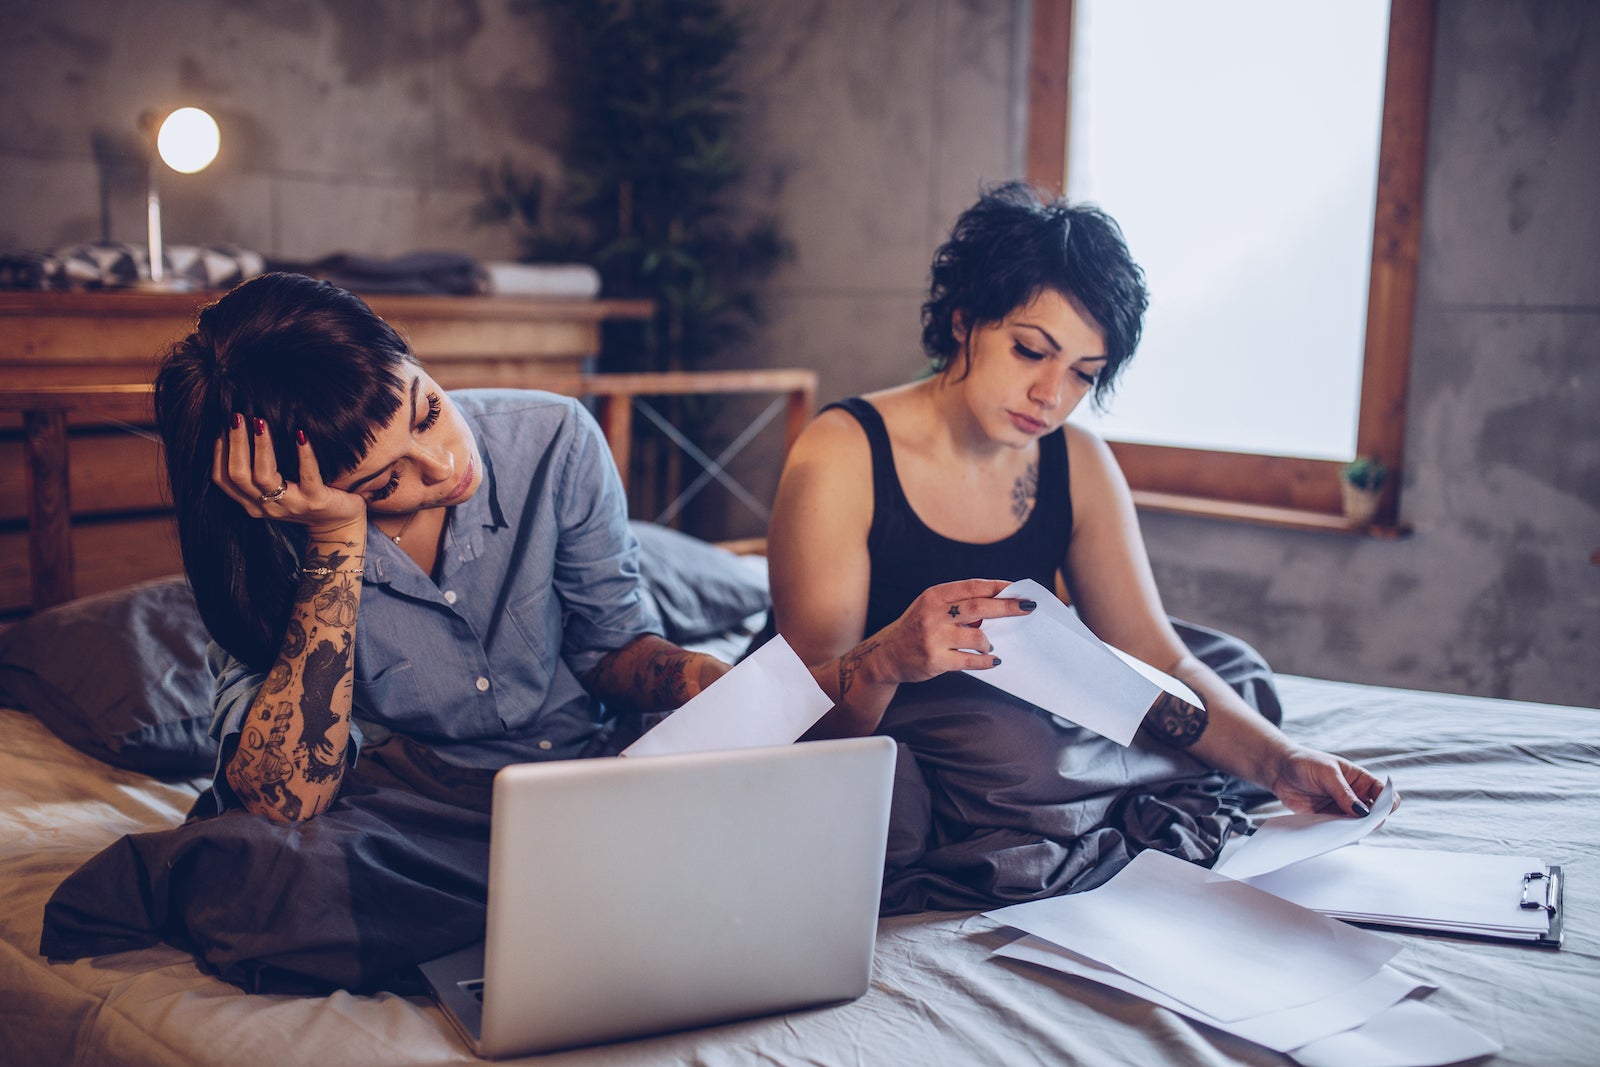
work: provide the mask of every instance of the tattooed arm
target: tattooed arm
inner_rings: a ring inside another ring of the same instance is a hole
[[[834,706],[806,735],[808,739],[872,734],[900,684],[927,680],[950,671],[987,668],[999,664],[979,624],[986,619],[1024,614],[1034,609],[1033,602],[996,596],[1009,583],[997,580],[973,579],[932,586],[918,597],[900,618],[839,656],[809,669],[819,685],[834,702]]]
[[[353,682],[353,646],[359,609],[365,521],[359,530],[347,528],[336,541],[313,535],[308,547],[282,647],[249,711],[233,753],[225,767],[226,780],[247,809],[284,823],[310,819],[325,810],[336,796],[346,763]]]
[[[672,710],[681,706],[731,669],[729,665],[711,656],[687,651],[655,635],[645,634],[605,657],[581,679],[590,691],[603,700],[645,713]]]
[[[977,625],[983,618],[1026,613],[1031,607],[1016,599],[993,600],[1007,582],[976,579],[928,588],[896,621],[865,637],[871,569],[867,540],[874,508],[870,450],[860,423],[840,409],[821,412],[798,438],[785,463],[768,530],[769,571],[774,609],[781,633],[835,704],[806,737],[864,736],[874,731],[900,683],[922,681],[951,670],[988,668],[994,664],[991,645]],[[1024,496],[1030,491],[1024,479],[1017,491]]]
[[[1360,814],[1381,789],[1381,781],[1346,759],[1299,745],[1257,713],[1214,672],[1189,653],[1173,629],[1159,596],[1128,487],[1107,446],[1087,430],[1067,425],[1074,525],[1066,566],[1067,581],[1081,617],[1100,638],[1183,681],[1202,699],[1200,708],[1172,699],[1159,699],[1142,724],[1146,735],[1187,751],[1207,765],[1269,788],[1294,811],[1333,810]]]

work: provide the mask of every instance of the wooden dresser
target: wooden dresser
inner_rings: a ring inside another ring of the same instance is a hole
[[[401,332],[444,387],[518,386],[582,374],[599,350],[601,324],[609,320],[647,319],[653,308],[648,301],[565,300],[518,297],[374,296],[366,297],[373,309]],[[199,309],[222,294],[121,291],[0,293],[0,390],[150,383],[164,348],[191,331]],[[86,595],[181,569],[146,400],[110,419],[85,417],[69,411],[30,428],[36,443],[63,435],[71,453],[70,492],[77,595]],[[22,418],[14,409],[0,412],[0,618],[25,612],[31,600],[27,518],[30,496]]]

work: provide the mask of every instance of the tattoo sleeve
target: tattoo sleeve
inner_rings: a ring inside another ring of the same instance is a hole
[[[327,809],[337,794],[346,762],[353,686],[353,650],[361,593],[360,572],[362,557],[352,544],[320,545],[314,541],[308,547],[280,651],[250,709],[237,746],[224,771],[229,784],[247,809],[284,823],[307,819]]]
[[[1143,728],[1158,740],[1177,748],[1188,748],[1199,740],[1208,725],[1208,713],[1204,709],[1163,691],[1150,708],[1143,722]]]
[[[645,713],[676,709],[699,692],[698,667],[701,657],[652,635],[645,635],[608,654],[583,679],[591,692],[605,700]]]

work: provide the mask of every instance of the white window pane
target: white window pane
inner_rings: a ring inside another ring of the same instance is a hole
[[[1076,417],[1112,439],[1332,459],[1350,458],[1355,449],[1388,22],[1388,0],[1240,0],[1203,4],[1173,0],[1077,0],[1073,38],[1068,196],[1097,204],[1119,221],[1152,292],[1144,339],[1105,418],[1083,409]]]

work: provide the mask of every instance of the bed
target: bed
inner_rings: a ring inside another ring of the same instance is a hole
[[[195,698],[174,678],[196,662],[197,633],[174,622],[182,582],[160,581],[63,604],[25,627],[33,648],[19,650],[18,628],[0,635],[0,691],[26,696],[0,700],[0,1059],[19,1064],[86,1063],[114,1065],[339,1063],[448,1064],[474,1060],[431,1000],[390,995],[252,996],[201,971],[187,953],[162,946],[67,963],[42,960],[37,949],[46,901],[63,878],[120,835],[177,824],[206,783],[202,753],[204,710],[183,711]],[[1440,987],[1429,1001],[1504,1045],[1493,1064],[1589,1064],[1600,1047],[1600,941],[1594,934],[1600,907],[1600,711],[1281,677],[1286,730],[1306,743],[1348,755],[1396,781],[1406,800],[1382,832],[1387,844],[1451,850],[1528,853],[1565,867],[1566,945],[1557,950],[1403,933],[1397,966]],[[537,1062],[591,1067],[634,1065],[1088,1064],[1279,1064],[1288,1059],[1133,998],[1067,977],[989,955],[1016,935],[977,912],[928,912],[882,919],[870,992],[851,1003],[537,1058]],[[759,620],[764,581],[759,561],[643,525],[645,577],[682,640],[730,655]],[[17,683],[18,662],[53,648],[56,677],[33,679],[65,695],[57,703]],[[171,695],[170,707],[130,712],[125,694],[156,687]]]
[[[111,766],[66,744],[32,714],[0,707],[0,1058],[16,1064],[85,1063],[114,1065],[339,1063],[448,1064],[474,1060],[438,1009],[428,999],[339,994],[318,998],[249,995],[200,971],[186,953],[164,946],[68,963],[50,963],[36,955],[45,901],[64,876],[121,834],[170,826],[181,819],[205,778],[160,778]],[[1593,1064],[1600,1037],[1600,942],[1594,934],[1600,915],[1600,711],[1386,689],[1285,676],[1280,681],[1290,733],[1390,774],[1405,790],[1405,803],[1382,832],[1392,843],[1444,849],[1532,852],[1567,869],[1566,942],[1561,950],[1404,934],[1396,965],[1441,987],[1430,1001],[1504,1044],[1496,1065]],[[1014,935],[977,913],[926,913],[882,920],[871,989],[856,1002],[539,1058],[540,1063],[581,1065],[850,1065],[911,1062],[931,1064],[1276,1064],[1287,1059],[1123,995],[988,954]]]

